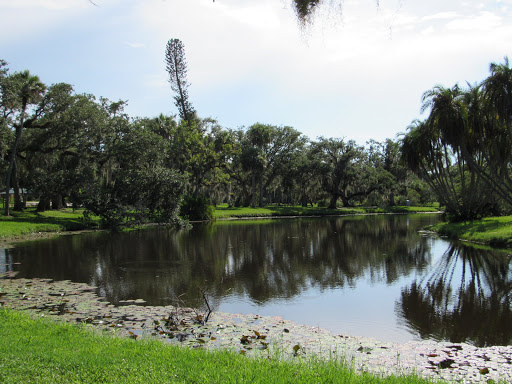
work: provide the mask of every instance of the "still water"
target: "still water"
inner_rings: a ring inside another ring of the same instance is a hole
[[[429,339],[471,343],[479,346],[512,344],[512,258],[510,252],[471,246],[434,237],[418,230],[439,220],[438,215],[381,215],[369,216],[220,222],[196,226],[190,231],[177,232],[160,229],[126,233],[91,233],[35,242],[11,249],[0,250],[0,272],[8,270],[19,271],[19,277],[38,277],[85,282],[98,287],[98,293],[112,303],[122,305],[124,300],[143,299],[150,305],[166,305],[180,303],[187,306],[201,306],[199,287],[205,288],[216,311],[280,316],[299,323],[326,328],[337,334],[372,337],[385,341],[405,342],[410,340]]]

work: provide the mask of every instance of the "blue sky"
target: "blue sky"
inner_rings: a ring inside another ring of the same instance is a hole
[[[132,116],[156,116],[160,114],[177,114],[165,69],[164,54],[167,40],[178,37],[185,45],[188,64],[189,93],[191,101],[201,117],[214,117],[223,126],[229,128],[247,127],[256,122],[291,126],[313,139],[319,136],[352,138],[362,144],[369,139],[383,140],[404,132],[413,119],[420,117],[421,94],[437,84],[450,86],[481,81],[486,77],[490,62],[502,62],[505,56],[512,56],[512,1],[400,0],[370,0],[342,0],[325,0],[326,5],[318,11],[314,25],[306,31],[300,31],[289,0],[125,0],[94,0],[96,7],[87,0],[0,0],[0,57],[8,62],[11,72],[28,69],[48,84],[63,82],[71,83],[77,93],[89,93],[115,100],[128,100],[127,112]]]

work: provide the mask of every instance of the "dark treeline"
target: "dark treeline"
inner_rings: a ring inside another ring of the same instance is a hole
[[[213,119],[199,117],[188,99],[187,66],[182,42],[174,39],[169,41],[166,51],[167,70],[180,117],[161,115],[155,118],[129,117],[124,111],[125,101],[116,102],[86,94],[77,94],[69,84],[61,83],[47,86],[28,71],[9,73],[6,62],[0,61],[0,162],[4,194],[14,193],[14,210],[23,209],[27,191],[39,201],[38,210],[57,209],[69,205],[85,207],[87,211],[100,216],[107,227],[148,221],[180,224],[180,217],[192,219],[210,219],[212,214],[210,204],[227,203],[231,206],[263,206],[267,204],[318,204],[333,209],[340,203],[344,206],[362,204],[376,206],[402,204],[407,200],[414,204],[424,204],[435,200],[440,202],[451,220],[471,220],[487,216],[509,213],[512,202],[512,71],[507,60],[502,64],[491,64],[489,77],[479,84],[465,88],[437,86],[424,94],[422,110],[431,110],[425,121],[415,121],[401,140],[369,141],[364,146],[343,138],[319,138],[310,140],[292,127],[257,123],[247,128],[230,129],[222,127]],[[5,205],[5,214],[9,215],[9,206]]]
[[[101,216],[106,227],[146,221],[176,223],[179,216],[206,220],[210,214],[208,204],[228,203],[233,206],[263,206],[267,204],[319,204],[333,208],[338,204],[392,205],[405,202],[424,203],[431,201],[428,187],[406,169],[400,162],[400,144],[399,140],[371,141],[362,146],[351,140],[321,137],[313,142],[292,127],[257,123],[247,128],[229,129],[222,127],[213,119],[198,117],[187,98],[186,66],[179,42],[171,39],[166,56],[175,75],[169,82],[178,91],[175,99],[181,117],[159,115],[153,118],[129,117],[124,110],[126,103],[74,92],[72,85],[61,83],[47,86],[28,71],[9,73],[7,64],[2,60],[0,82],[0,155],[1,189],[7,193],[13,190],[15,210],[23,209],[27,192],[39,201],[38,210],[57,209],[67,206],[84,207],[90,212]],[[10,214],[7,205],[4,214]]]
[[[469,85],[465,88],[456,85],[451,88],[438,86],[424,93],[422,110],[430,110],[428,118],[423,121],[416,121],[411,125],[402,141],[402,155],[405,161],[413,171],[428,183],[451,220],[457,221],[477,219],[486,216],[495,216],[510,212],[512,201],[512,70],[506,57],[503,64],[491,63],[490,74],[481,84]]]

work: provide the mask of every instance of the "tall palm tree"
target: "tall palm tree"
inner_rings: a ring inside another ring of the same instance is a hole
[[[475,171],[472,166],[472,154],[468,149],[471,141],[470,110],[475,106],[469,103],[472,99],[469,95],[478,95],[477,89],[466,92],[458,86],[451,88],[436,86],[431,90],[424,93],[422,111],[430,108],[430,114],[425,122],[419,122],[409,127],[409,132],[402,141],[403,158],[416,173],[425,180],[436,193],[441,203],[446,206],[446,212],[451,214],[454,220],[476,219],[487,210],[492,208],[493,200],[492,189],[484,188],[481,174]]]
[[[467,125],[458,145],[473,170],[508,204],[512,205],[512,180],[510,176],[509,167],[512,156],[512,137],[507,132],[506,125],[496,117],[500,115],[493,104],[494,100],[490,98],[490,93],[485,89],[486,81],[482,85],[470,87],[463,97],[468,111]]]
[[[510,173],[510,165],[512,161],[512,68],[510,67],[508,58],[505,57],[504,64],[490,63],[490,75],[483,83],[484,95],[489,117],[481,133],[482,139],[482,144],[485,144],[485,152],[487,156],[487,161],[491,169],[490,181],[493,187],[503,191],[500,195],[512,206],[512,179]]]
[[[436,126],[443,138],[448,144],[452,145],[458,142],[464,130],[467,117],[467,111],[461,97],[464,93],[457,84],[452,88],[445,88],[439,85],[423,94],[422,98],[423,104],[421,108],[422,113],[429,108],[431,109],[429,117],[429,121]]]
[[[12,85],[13,99],[19,111],[19,122],[14,124],[15,132],[15,140],[10,152],[8,168],[6,180],[6,194],[5,215],[9,216],[9,204],[11,181],[15,162],[18,145],[21,138],[25,122],[27,110],[28,106],[37,102],[45,91],[46,87],[40,80],[38,76],[30,74],[31,73],[27,70],[21,72],[17,72],[8,77]]]
[[[507,129],[508,136],[512,136],[512,69],[510,66],[508,58],[506,56],[503,64],[491,63],[490,68],[491,74],[483,83],[488,101],[497,113],[496,116],[496,120],[504,124]]]

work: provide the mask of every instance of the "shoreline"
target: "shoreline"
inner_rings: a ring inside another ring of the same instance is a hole
[[[412,211],[410,212],[386,212],[350,213],[331,214],[321,215],[288,215],[246,216],[236,217],[238,216],[216,218],[211,222],[220,221],[226,222],[233,221],[237,221],[260,220],[269,219],[273,220],[278,219],[316,218],[329,217],[369,216],[378,215],[397,215],[420,214],[441,214],[441,211],[432,211],[424,212],[420,211],[416,212]],[[26,242],[48,239],[59,236],[74,235],[85,233],[107,231],[104,229],[83,229],[79,230],[65,230],[52,232],[48,231],[21,234],[9,237],[0,237],[0,249],[6,249],[11,248],[18,244]],[[153,228],[159,224],[156,224],[147,223],[144,227],[134,230],[144,230],[148,228]],[[190,223],[207,223],[210,221],[190,221]]]
[[[50,317],[58,320],[79,323],[123,337],[138,338],[154,338],[188,347],[208,350],[221,348],[248,355],[271,356],[273,351],[279,350],[281,355],[291,359],[298,356],[305,358],[314,357],[339,359],[358,372],[364,371],[379,375],[402,375],[412,373],[431,380],[441,379],[451,382],[512,382],[512,346],[494,346],[479,348],[463,343],[424,341],[413,341],[404,343],[386,342],[371,338],[336,335],[325,329],[303,325],[278,317],[214,312],[206,325],[197,324],[197,318],[204,315],[193,309],[185,308],[144,306],[143,300],[128,300],[125,306],[114,306],[95,294],[96,287],[65,281],[55,281],[47,279],[17,279],[13,273],[0,274],[0,308],[4,306],[17,310],[29,311],[36,316]],[[82,230],[78,231],[42,232],[0,239],[0,249],[11,247],[24,242],[41,240],[63,235],[71,235],[102,230]],[[319,217],[323,216],[263,216],[256,217],[216,219],[220,221]],[[410,214],[406,213],[362,213],[337,216],[396,214]],[[417,212],[421,214],[440,212]],[[178,325],[172,323],[179,318]]]
[[[309,218],[336,217],[363,216],[390,215],[398,215],[421,214],[441,214],[444,212],[438,211],[428,211],[424,212],[420,211],[411,211],[409,212],[377,212],[355,213],[326,214],[324,215],[279,215],[257,216],[241,216],[223,217],[215,219],[215,221],[228,221],[243,220],[276,219],[286,219]],[[191,223],[195,223],[192,220]],[[209,222],[207,221],[201,221],[204,222]]]
[[[206,314],[190,308],[144,306],[144,300],[128,300],[125,306],[114,306],[95,294],[96,287],[85,284],[68,281],[55,281],[48,279],[17,279],[13,273],[0,274],[0,306],[17,310],[28,311],[38,317],[48,317],[61,321],[80,323],[121,337],[140,338],[155,338],[164,342],[173,343],[188,347],[208,350],[221,348],[250,356],[270,356],[278,350],[281,356],[288,357],[339,359],[357,372],[364,371],[379,375],[401,375],[411,373],[433,380],[441,379],[466,383],[496,381],[512,382],[512,346],[495,346],[479,348],[463,343],[424,341],[415,341],[404,343],[381,342],[377,339],[334,334],[324,329],[298,324],[280,317],[213,312],[206,325],[199,322]]]
[[[0,238],[0,249],[5,249],[12,248],[18,244],[26,242],[42,240],[49,239],[60,236],[75,235],[86,233],[105,231],[101,229],[84,229],[82,230],[63,231],[49,232],[37,232],[26,234],[19,235],[11,237]]]

